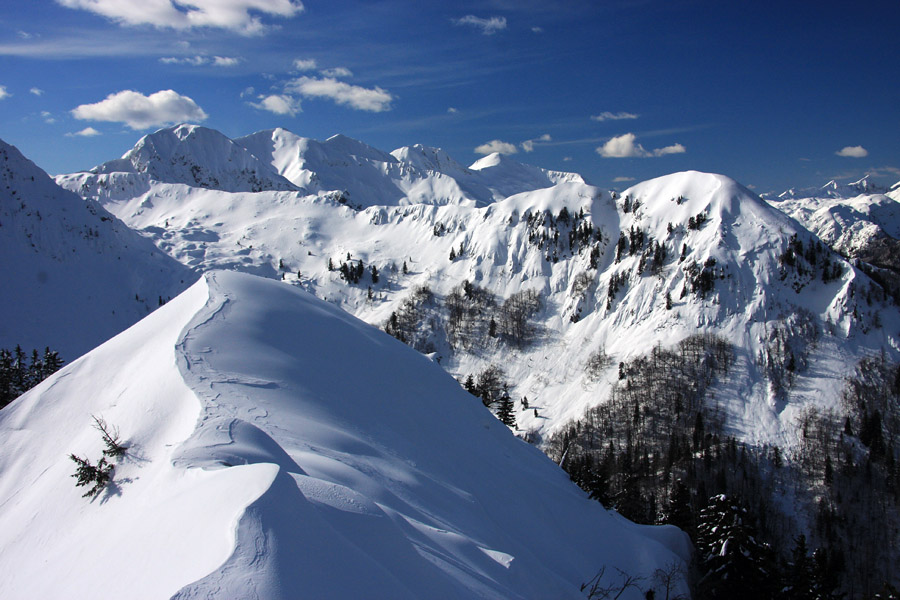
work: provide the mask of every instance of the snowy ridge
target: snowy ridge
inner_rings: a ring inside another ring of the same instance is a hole
[[[206,188],[235,191],[294,190],[294,186],[276,173],[266,164],[218,131],[195,125],[180,125],[162,129],[139,140],[135,147],[121,158],[96,167],[91,172],[97,175],[125,172],[145,174],[152,180],[169,183],[177,183]]]
[[[0,593],[5,598],[56,597],[64,590],[89,590],[104,597],[165,598],[235,597],[293,598],[300,588],[311,597],[442,598],[583,597],[578,587],[605,565],[646,574],[670,561],[686,559],[686,537],[673,527],[637,527],[591,501],[547,458],[515,437],[438,367],[402,344],[309,295],[285,285],[242,274],[214,271],[160,310],[42,383],[0,412],[0,560],[4,573]],[[92,503],[73,484],[68,453],[99,457],[100,435],[89,425],[92,413],[118,427],[130,451],[116,467],[113,485]]]
[[[72,360],[134,323],[158,306],[159,300],[175,295],[187,287],[196,277],[191,271],[158,250],[151,241],[142,238],[95,202],[87,201],[57,186],[51,178],[13,147],[0,140],[0,251],[3,257],[4,290],[0,297],[0,347],[10,348],[18,344],[27,349],[49,347],[60,352],[66,360]]]

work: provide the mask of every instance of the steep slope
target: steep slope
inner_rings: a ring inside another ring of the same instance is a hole
[[[2,266],[3,291],[0,295],[0,347],[10,348],[20,344],[24,349],[49,347],[59,351],[65,360],[72,360],[139,320],[164,300],[184,290],[196,277],[191,271],[158,250],[151,241],[142,238],[93,201],[86,201],[56,185],[47,175],[13,147],[0,140],[0,253],[3,257]]]
[[[473,598],[582,598],[579,586],[606,567],[607,584],[619,583],[615,569],[641,576],[685,557],[685,537],[673,527],[637,527],[585,497],[551,461],[515,437],[435,364],[396,341],[298,289],[246,275],[214,271],[160,310],[55,375],[0,412],[0,567],[0,594],[5,598],[46,598],[83,593],[102,598],[268,598]],[[91,424],[92,414],[118,429],[129,450],[116,466],[112,484],[95,500],[84,499],[74,485],[67,453],[99,458],[103,443]],[[632,588],[623,597],[644,597]]]

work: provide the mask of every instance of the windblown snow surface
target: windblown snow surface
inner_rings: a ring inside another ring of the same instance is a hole
[[[214,271],[156,312],[49,378],[0,412],[0,596],[6,599],[98,598],[584,598],[578,587],[604,567],[639,575],[687,557],[688,540],[677,528],[636,526],[591,500],[537,449],[518,439],[435,363],[378,330],[292,286],[246,274]],[[103,447],[91,415],[117,427],[128,450],[115,469],[113,483],[94,500],[83,498],[74,483],[69,452],[98,460]]]

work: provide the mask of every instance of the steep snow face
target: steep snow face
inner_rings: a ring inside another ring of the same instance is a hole
[[[146,175],[153,180],[169,183],[179,183],[198,187],[234,191],[293,190],[294,186],[248,151],[217,131],[194,125],[180,125],[160,130],[144,137],[121,159],[108,162],[93,169],[92,173],[99,175],[121,172],[132,172]]]
[[[299,290],[272,281],[230,272],[212,272],[174,301],[63,370],[0,411],[0,563],[0,594],[5,598],[61,597],[82,589],[113,598],[294,598],[298,592],[317,598],[534,598],[582,598],[579,586],[604,567],[640,576],[687,556],[685,536],[675,528],[635,526],[586,498],[550,460],[518,439],[431,361],[386,335]],[[70,452],[96,460],[104,448],[90,416],[94,415],[117,427],[129,453],[115,467],[112,485],[92,501],[73,485]]]
[[[142,238],[93,201],[87,201],[59,187],[40,169],[13,147],[0,140],[0,253],[2,257],[3,291],[0,295],[0,347],[9,348],[19,344],[25,349],[50,347],[59,351],[65,360],[72,360],[139,320],[164,300],[183,290],[197,278],[191,271],[158,250],[151,241]]]

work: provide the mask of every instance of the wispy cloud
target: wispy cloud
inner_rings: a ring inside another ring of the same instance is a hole
[[[65,135],[68,137],[92,137],[102,135],[100,132],[92,127],[86,127],[85,129],[75,132],[66,133]]]
[[[56,120],[54,116],[48,111],[42,111],[41,116],[45,123],[52,124],[56,122]]]
[[[198,55],[191,57],[164,57],[159,59],[160,63],[169,64],[185,65],[194,66],[205,66],[209,65],[217,67],[232,67],[237,65],[241,62],[241,58],[231,57]]]
[[[861,146],[846,146],[834,154],[844,157],[862,158],[868,156],[868,151]]]
[[[477,146],[474,150],[475,153],[486,155],[497,153],[509,155],[517,153],[517,147],[513,144],[505,142],[496,139]]]
[[[597,115],[590,116],[592,120],[600,122],[612,120],[631,120],[639,118],[639,115],[633,113],[623,112],[614,113],[608,111],[604,111]]]
[[[251,11],[274,17],[291,18],[305,9],[299,0],[194,0],[187,1],[175,0],[56,0],[59,4],[74,9],[86,10],[110,19],[122,25],[151,25],[156,27],[183,30],[202,27],[228,29],[244,35],[257,35],[266,30],[259,16],[251,15]]]
[[[492,35],[499,31],[503,30],[507,28],[507,21],[505,17],[497,17],[483,18],[472,15],[467,15],[458,19],[453,19],[453,24],[464,26],[470,26],[480,30],[485,35]]]
[[[11,95],[7,90],[6,86],[0,85],[0,100],[2,100],[11,96]]]
[[[379,87],[369,88],[349,84],[333,78],[316,78],[303,76],[288,82],[284,88],[287,93],[297,94],[309,98],[324,98],[329,99],[340,105],[344,105],[357,110],[373,112],[381,112],[391,110],[390,105],[394,98],[389,92]]]
[[[531,28],[531,30],[532,32],[537,34],[542,33],[544,31],[542,27],[538,26],[535,26]]]
[[[35,87],[33,87],[28,91],[32,94],[36,96],[41,96],[45,93],[42,89]]]
[[[615,183],[620,183],[634,181],[635,179],[634,177],[620,176],[616,177],[612,180]]]
[[[623,135],[614,137],[609,140],[603,145],[596,148],[596,152],[605,158],[649,157],[656,157],[673,154],[678,154],[685,153],[686,149],[682,144],[678,143],[668,146],[650,151],[644,149],[642,145],[636,142],[636,136],[632,133],[628,133]]]
[[[458,114],[459,112],[459,110],[457,108],[453,107],[448,107],[447,112],[447,113],[452,114]]]
[[[297,112],[301,112],[300,101],[292,96],[282,94],[278,95],[261,96],[259,103],[250,103],[253,107],[280,115],[287,115],[294,116]]]
[[[337,78],[345,78],[352,77],[353,75],[352,71],[345,67],[337,67],[333,68],[320,70],[320,74],[326,77]]]
[[[124,90],[110,95],[105,99],[97,103],[81,105],[70,111],[74,117],[81,120],[86,120],[123,123],[135,130],[187,121],[204,121],[208,116],[191,98],[179,94],[172,90],[163,90],[147,96],[132,90]]]

